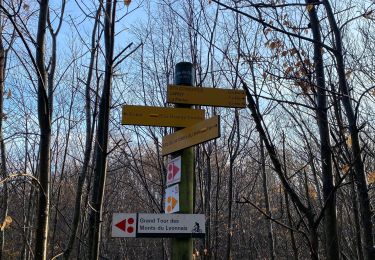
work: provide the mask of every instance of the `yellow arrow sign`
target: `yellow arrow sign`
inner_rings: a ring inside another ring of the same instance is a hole
[[[223,89],[211,88],[206,88],[186,86],[172,85],[168,85],[167,90],[167,102],[171,103],[180,104],[202,105],[209,106],[227,107],[238,108],[246,108],[246,98],[244,90]]]
[[[164,156],[182,149],[189,147],[220,137],[220,118],[218,115],[209,119],[201,121],[196,124],[173,133],[169,135],[164,136],[162,140],[162,155]]]
[[[144,106],[124,105],[122,108],[122,125],[137,125],[154,126],[177,127],[185,127],[190,126],[204,119],[204,110],[199,109],[177,108],[170,108],[158,107]]]

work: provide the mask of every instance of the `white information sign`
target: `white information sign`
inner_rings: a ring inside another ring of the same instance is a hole
[[[196,237],[204,236],[205,230],[205,218],[204,214],[146,214],[138,213],[138,224],[137,228],[138,232],[137,236],[143,236],[147,237],[152,236],[158,236],[168,235],[172,237],[181,236],[186,236],[186,234]]]
[[[194,238],[204,237],[205,231],[205,218],[204,214],[159,214],[137,213],[113,213],[112,230],[112,237],[196,237]]]
[[[135,213],[115,213],[113,214],[112,225],[112,237],[136,237],[137,216],[137,214]]]
[[[166,188],[165,193],[166,191],[165,202],[165,213],[174,213],[179,211],[179,185],[177,184],[170,187]]]
[[[169,186],[176,183],[180,182],[181,178],[181,156],[177,157],[168,162],[167,171],[166,185]]]

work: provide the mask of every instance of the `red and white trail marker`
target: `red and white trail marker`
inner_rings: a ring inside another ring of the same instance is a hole
[[[168,162],[167,168],[167,172],[166,185],[169,186],[176,183],[180,182],[181,178],[181,156],[179,156]]]
[[[129,213],[115,213],[113,214],[112,225],[112,237],[136,237],[137,216],[137,215],[133,213],[127,214]]]

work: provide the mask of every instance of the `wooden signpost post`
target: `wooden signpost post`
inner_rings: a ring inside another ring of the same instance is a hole
[[[167,214],[117,213],[113,215],[112,232],[112,237],[172,237],[172,260],[191,260],[193,255],[193,237],[204,237],[205,230],[204,215],[193,214],[194,152],[194,146],[201,143],[220,137],[220,117],[216,115],[204,121],[204,110],[198,109],[192,109],[192,105],[197,105],[242,108],[246,107],[245,95],[244,91],[212,88],[200,88],[194,87],[194,78],[195,72],[192,64],[187,62],[176,63],[174,85],[167,86],[167,102],[175,104],[175,108],[170,108],[124,105],[122,112],[122,125],[136,125],[170,127],[175,127],[175,132],[169,135],[164,136],[162,142],[162,156],[171,155],[172,160],[168,163],[167,186],[168,197],[165,202],[165,213],[172,213],[176,212],[180,214]]]
[[[185,214],[192,214],[194,210],[193,198],[194,190],[194,147],[182,147],[185,149],[181,149],[172,154],[172,159],[181,156],[181,180],[179,184],[179,197],[180,213]],[[193,239],[189,237],[187,238],[173,238],[171,242],[172,250],[172,259],[175,260],[179,259],[184,260],[191,260],[193,251]],[[187,62],[181,62],[175,65],[175,74],[174,85],[184,85],[193,86],[195,81],[195,72],[192,64]],[[191,104],[185,104],[183,105],[176,105],[176,108],[191,108]],[[176,133],[185,129],[176,129]],[[164,149],[162,145],[162,152]]]

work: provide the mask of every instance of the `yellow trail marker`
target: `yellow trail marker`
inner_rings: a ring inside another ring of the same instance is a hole
[[[208,119],[200,122],[192,126],[185,128],[174,133],[163,137],[162,142],[162,155],[164,156],[169,154],[183,149],[189,147],[220,137],[220,118],[218,115]]]
[[[150,126],[173,127],[185,127],[190,126],[204,119],[205,111],[200,109],[178,108],[170,108],[145,106],[125,105],[122,108],[122,125],[139,125]]]
[[[167,90],[167,102],[171,103],[180,104],[202,105],[209,106],[225,107],[240,108],[246,108],[246,96],[243,90],[224,89],[212,88],[206,88],[186,86],[172,85],[168,85]]]

